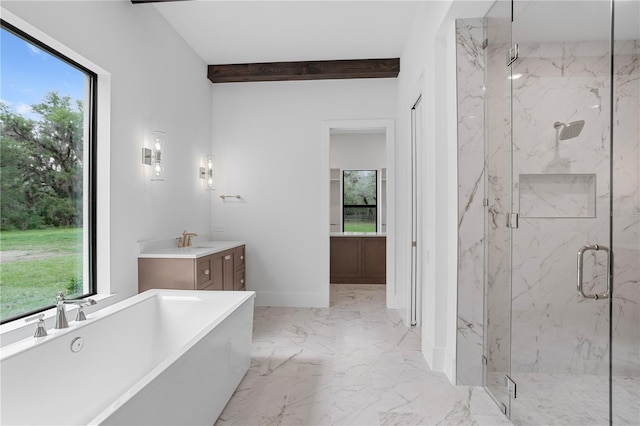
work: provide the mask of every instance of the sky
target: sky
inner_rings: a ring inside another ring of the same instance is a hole
[[[13,110],[32,119],[29,105],[40,103],[49,92],[56,91],[62,96],[69,95],[74,99],[82,100],[84,96],[85,74],[79,70],[17,36],[3,28],[0,32],[0,101],[10,105]]]

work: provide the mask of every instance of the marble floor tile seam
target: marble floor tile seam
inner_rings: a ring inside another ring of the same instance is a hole
[[[340,288],[331,288],[332,303],[330,308],[282,308],[256,307],[252,360],[250,369],[215,425],[365,425],[506,424],[501,413],[494,417],[488,409],[478,411],[480,421],[476,421],[471,397],[450,383],[444,374],[431,371],[421,353],[420,330],[404,326],[397,312],[385,309],[384,285],[351,285]]]

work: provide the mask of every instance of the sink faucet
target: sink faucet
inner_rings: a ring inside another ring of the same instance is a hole
[[[182,234],[182,237],[178,237],[177,241],[178,243],[178,247],[189,247],[192,245],[191,238],[198,235],[195,233],[190,233],[185,230],[184,230]]]
[[[59,292],[57,295],[57,308],[55,325],[54,329],[61,329],[68,328],[68,322],[66,317],[65,304],[73,304],[78,305],[78,312],[76,317],[76,321],[82,321],[86,320],[86,316],[83,311],[83,307],[91,305],[96,305],[96,300],[89,298],[85,300],[66,300],[63,292]]]

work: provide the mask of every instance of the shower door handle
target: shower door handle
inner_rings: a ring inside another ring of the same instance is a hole
[[[596,244],[597,245],[588,245],[580,248],[577,253],[577,288],[578,292],[582,297],[596,300],[601,299],[608,298],[610,293],[610,252],[608,248],[604,246]],[[585,294],[583,287],[583,256],[586,251],[602,251],[606,252],[607,262],[606,272],[607,276],[607,287],[606,292],[599,294],[596,293],[592,294]]]

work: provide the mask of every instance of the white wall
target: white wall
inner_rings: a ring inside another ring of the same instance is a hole
[[[423,134],[425,158],[421,160],[425,178],[423,199],[426,200],[424,217],[425,233],[422,262],[422,351],[432,369],[445,372],[451,381],[455,383],[456,348],[457,252],[457,169],[455,29],[454,24],[456,18],[483,17],[492,1],[436,1],[422,4],[412,24],[411,32],[401,56],[401,70],[398,80],[398,97],[396,158],[397,178],[396,204],[397,208],[396,274],[399,308],[404,321],[408,324],[410,257],[410,153],[410,109],[421,94],[423,103]]]
[[[114,297],[100,303],[97,308],[124,299],[137,293],[137,242],[141,240],[177,236],[184,228],[201,233],[208,233],[210,224],[210,195],[202,188],[198,172],[202,157],[211,151],[211,84],[206,78],[206,65],[183,41],[151,5],[133,5],[128,1],[2,1],[2,18],[33,35],[99,73],[98,178],[98,288],[100,293],[114,293]],[[154,183],[147,181],[141,161],[141,147],[150,146],[149,139],[151,130],[163,130],[167,133],[166,156],[166,182]],[[33,329],[30,324],[24,335],[32,335]]]
[[[247,245],[247,287],[257,292],[257,304],[287,306],[329,306],[329,140],[323,141],[322,130],[323,122],[337,120],[395,119],[396,79],[365,79],[354,80],[301,81],[215,84],[213,91],[213,136],[217,170],[216,196],[213,201],[212,228],[223,230],[214,234],[216,239],[244,240]],[[240,194],[243,200],[220,200],[220,194]]]
[[[330,167],[333,168],[358,170],[381,169],[386,167],[386,135],[379,132],[377,133],[332,133],[330,141]]]
[[[385,130],[372,131],[374,130],[342,131],[332,131],[330,133],[330,168],[340,170],[377,170],[377,202],[378,206],[377,215],[378,232],[387,232],[387,193],[386,188],[387,182],[385,177],[384,184],[382,170],[387,168],[387,136]],[[338,232],[342,230],[342,175],[340,181],[331,183],[330,198],[330,223],[337,224],[330,227],[330,232]],[[393,274],[392,269],[388,273],[389,277]],[[390,304],[395,307],[395,300]],[[395,281],[390,278],[390,282]]]
[[[127,1],[28,1],[4,1],[1,6],[101,68],[101,78],[110,93],[110,107],[101,113],[111,121],[107,129],[100,129],[100,149],[110,148],[100,159],[101,191],[109,191],[110,199],[100,199],[101,217],[111,216],[100,224],[100,292],[109,287],[118,301],[135,293],[137,280],[136,241],[176,235],[186,228],[203,234],[220,226],[224,231],[214,234],[217,239],[241,239],[247,241],[249,288],[258,291],[258,303],[297,306],[326,306],[328,302],[329,253],[328,218],[319,213],[329,202],[317,193],[329,175],[320,165],[328,162],[329,149],[321,147],[321,124],[323,120],[396,119],[396,275],[398,304],[405,319],[408,303],[410,200],[409,169],[410,107],[423,94],[426,186],[426,225],[429,238],[426,242],[423,293],[423,351],[432,368],[445,371],[453,381],[455,361],[456,215],[455,124],[455,66],[450,61],[456,45],[451,32],[454,18],[482,17],[492,2],[474,1],[441,1],[422,4],[401,57],[401,72],[398,79],[267,83],[211,84],[205,79],[205,65],[149,4],[133,6]],[[167,131],[167,182],[155,185],[145,180],[139,152],[150,131],[156,129]],[[210,152],[212,135],[217,171],[217,190],[211,200],[196,177],[202,156]],[[242,194],[243,200],[222,202],[217,194]],[[3,13],[3,18],[18,26],[10,14]]]
[[[447,238],[442,233],[447,228],[437,220],[437,212],[446,216],[447,210],[437,197],[446,189],[441,187],[446,180],[441,169],[447,164],[438,157],[437,146],[446,145],[446,140],[436,139],[436,131],[439,122],[435,113],[443,108],[436,103],[434,90],[437,86],[434,76],[436,70],[435,57],[435,40],[436,32],[451,2],[430,2],[422,5],[413,23],[409,38],[401,56],[401,70],[398,80],[398,107],[396,155],[397,182],[396,199],[396,254],[398,305],[405,324],[409,324],[411,220],[410,143],[411,108],[421,94],[423,105],[423,136],[425,157],[419,166],[423,168],[425,195],[424,222],[426,237],[423,243],[423,259],[419,259],[423,266],[422,300],[422,343],[424,356],[434,370],[442,371],[446,343],[440,334],[446,322],[446,299],[440,294],[449,287],[445,270]]]

